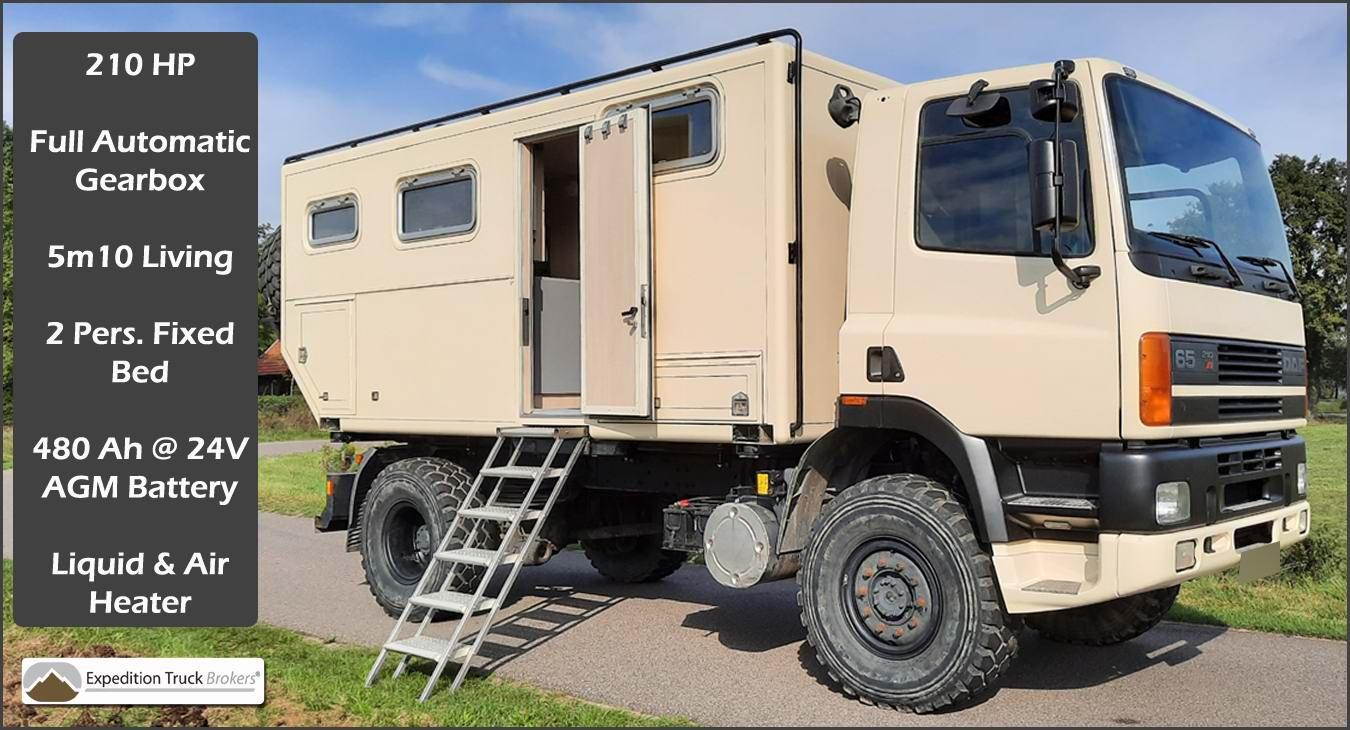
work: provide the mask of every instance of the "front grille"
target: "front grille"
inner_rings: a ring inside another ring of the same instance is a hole
[[[1219,384],[1280,384],[1283,376],[1283,361],[1280,348],[1271,346],[1230,342],[1219,343],[1217,350],[1217,375]]]
[[[1283,413],[1283,399],[1279,397],[1219,397],[1217,401],[1217,414],[1219,419],[1250,420],[1268,417],[1279,418]]]
[[[1223,477],[1260,473],[1282,468],[1282,449],[1278,447],[1270,447],[1230,451],[1218,454],[1217,459],[1218,474]]]

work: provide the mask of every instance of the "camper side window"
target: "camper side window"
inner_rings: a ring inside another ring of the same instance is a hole
[[[706,88],[690,89],[678,95],[655,100],[650,105],[652,162],[654,173],[700,166],[711,162],[716,158],[717,148],[716,100],[715,91]]]
[[[474,228],[476,221],[476,173],[469,166],[408,178],[400,182],[399,203],[399,237],[403,242],[468,232]]]
[[[309,210],[309,244],[316,247],[329,245],[355,240],[358,228],[357,200],[352,196],[342,196],[312,203]]]

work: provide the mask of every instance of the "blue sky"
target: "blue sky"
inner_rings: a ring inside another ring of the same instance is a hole
[[[772,28],[794,26],[803,32],[808,48],[906,83],[1066,57],[1099,56],[1114,58],[1166,80],[1224,109],[1256,130],[1266,152],[1346,157],[1347,17],[1345,5],[662,5],[34,5],[4,4],[4,119],[13,121],[10,81],[13,35],[25,31],[252,31],[260,40],[260,220],[277,221],[279,165],[287,154]]]

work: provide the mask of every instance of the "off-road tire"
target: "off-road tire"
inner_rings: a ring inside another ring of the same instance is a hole
[[[658,581],[674,573],[687,561],[687,553],[662,549],[662,534],[658,534],[602,539],[583,539],[581,544],[590,563],[604,578],[620,583],[638,583]],[[598,526],[625,524],[650,521],[659,527],[662,517],[661,502],[642,498],[614,495],[602,503],[597,503],[600,514],[592,513],[590,521]]]
[[[280,330],[281,311],[281,229],[278,227],[268,234],[259,247],[258,256],[258,289],[263,296],[267,312]]]
[[[427,528],[424,565],[428,562],[457,512],[465,502],[474,477],[470,472],[448,460],[432,457],[416,457],[393,462],[378,474],[362,506],[362,566],[370,592],[384,611],[391,616],[400,616],[420,577],[420,571],[413,568],[413,562],[390,551],[391,540],[403,545],[392,532],[400,528],[401,517],[412,517],[411,509],[420,516]],[[457,565],[449,589],[472,592],[483,571],[479,566]],[[487,523],[479,528],[473,547],[495,549],[499,539],[496,525]],[[452,547],[462,546],[474,526],[474,521],[462,520],[451,543]],[[437,564],[431,585],[438,589],[449,570],[445,564]],[[417,606],[410,616],[419,620],[427,610]],[[481,505],[484,499],[480,495],[474,499],[474,506]]]
[[[1044,637],[1057,642],[1093,646],[1109,646],[1134,639],[1156,626],[1166,615],[1179,595],[1179,585],[1097,604],[1056,611],[1031,614],[1026,617],[1026,623]]]
[[[990,690],[1017,653],[1021,621],[1002,608],[991,559],[981,547],[965,510],[942,485],[923,476],[904,474],[871,478],[846,489],[831,501],[813,525],[798,577],[798,602],[808,641],[821,665],[843,692],[866,703],[923,713],[968,703]],[[876,613],[861,589],[872,576],[882,577],[884,565],[890,580],[918,577],[924,595],[910,594],[903,613],[882,617],[881,593],[896,593],[878,582],[873,589]],[[888,638],[892,629],[864,636],[863,625],[875,631],[880,618],[900,620],[895,639]],[[904,647],[887,644],[906,641],[917,642]],[[872,557],[890,558],[890,563]]]
[[[636,537],[582,542],[583,549],[592,566],[605,578],[620,583],[638,583],[658,581],[672,574],[687,561],[687,553],[661,549],[661,535],[648,535]],[[614,545],[620,540],[628,541],[622,548]]]

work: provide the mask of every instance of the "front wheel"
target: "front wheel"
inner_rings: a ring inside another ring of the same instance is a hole
[[[989,690],[1016,654],[1020,622],[1002,611],[990,557],[983,552],[964,509],[940,484],[918,475],[895,475],[872,478],[851,487],[832,500],[814,525],[798,577],[802,620],[818,659],[845,692],[868,702],[922,713],[967,702]]]
[[[1103,603],[1050,612],[1027,615],[1027,624],[1046,638],[1057,642],[1095,646],[1107,646],[1132,640],[1156,626],[1167,614],[1178,596],[1180,587],[1174,586],[1144,593],[1124,597]]]

